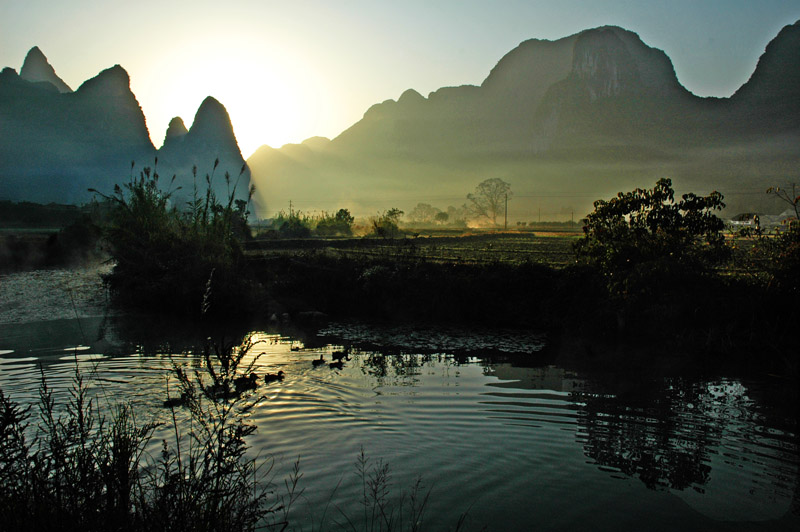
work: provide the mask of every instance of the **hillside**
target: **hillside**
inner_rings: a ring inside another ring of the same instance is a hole
[[[342,206],[364,215],[395,206],[408,210],[421,201],[443,208],[461,205],[477,183],[493,176],[510,182],[516,195],[509,208],[513,220],[530,220],[543,210],[552,220],[590,211],[592,200],[637,186],[649,186],[661,177],[671,177],[678,190],[722,190],[731,209],[773,209],[761,193],[767,186],[798,179],[800,127],[800,67],[800,23],[788,26],[769,44],[750,80],[731,98],[700,98],[681,86],[668,55],[643,43],[636,33],[617,27],[596,28],[554,41],[533,39],[524,42],[501,58],[480,86],[445,87],[424,96],[410,88],[397,98],[371,106],[358,122],[331,141],[313,140],[276,149],[264,145],[248,161],[258,190],[262,215],[287,208],[290,199],[299,208],[331,210]]]

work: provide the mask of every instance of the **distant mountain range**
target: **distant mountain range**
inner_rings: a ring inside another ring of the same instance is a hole
[[[784,28],[767,47],[750,79],[730,98],[700,98],[682,87],[666,54],[643,43],[637,34],[618,27],[600,27],[554,41],[532,39],[524,42],[501,59],[481,85],[442,88],[424,97],[413,90],[371,107],[361,120],[333,140],[318,138],[276,149],[264,145],[248,159],[264,213],[286,209],[290,199],[299,208],[332,210],[344,205],[361,214],[396,206],[407,210],[420,201],[445,209],[448,204],[459,206],[480,181],[497,176],[511,183],[515,195],[509,207],[511,219],[532,220],[542,211],[568,219],[589,212],[592,200],[636,187],[652,186],[659,177],[671,177],[679,190],[703,193],[720,189],[732,209],[781,209],[763,194],[766,187],[800,179],[800,22]]]
[[[130,80],[126,71],[118,65],[103,71],[73,91],[60,79],[39,48],[34,46],[28,53],[19,74],[10,67],[0,71],[0,199],[23,200],[39,202],[82,203],[91,199],[90,187],[111,194],[115,184],[126,182],[131,173],[131,161],[135,162],[134,175],[146,166],[153,167],[158,156],[158,171],[166,189],[173,174],[178,176],[172,188],[182,187],[175,195],[176,200],[189,197],[193,189],[192,166],[197,165],[201,190],[205,190],[205,174],[212,171],[215,159],[219,159],[214,188],[219,197],[227,198],[228,190],[223,178],[225,171],[237,178],[245,163],[238,147],[228,114],[219,102],[209,96],[201,105],[188,132],[180,118],[173,119],[164,146],[157,151],[151,142],[143,113],[130,87]],[[239,197],[246,196],[250,175],[247,169],[236,192]]]
[[[769,43],[749,80],[729,98],[700,98],[681,86],[668,55],[643,43],[637,34],[618,27],[593,28],[555,41],[527,40],[501,58],[480,86],[444,87],[424,97],[414,90],[368,108],[363,118],[333,140],[317,137],[276,149],[264,145],[250,157],[238,191],[243,196],[251,180],[257,185],[257,203],[262,217],[293,206],[305,210],[335,210],[344,206],[361,216],[393,207],[409,210],[420,201],[444,209],[460,205],[479,182],[497,176],[511,183],[514,194],[508,208],[511,220],[578,218],[590,210],[593,200],[637,187],[651,187],[659,177],[671,177],[679,192],[721,190],[732,210],[783,211],[762,193],[768,186],[800,181],[800,22],[786,27]],[[58,76],[39,48],[32,48],[19,73],[9,67],[0,72],[0,199],[70,202],[87,201],[89,187],[107,191],[130,175],[130,162],[151,167],[155,156],[164,181],[176,174],[185,197],[194,188],[190,169],[196,164],[201,181],[219,157],[215,183],[218,196],[228,195],[222,177],[227,171],[235,178],[244,164],[226,109],[211,97],[202,103],[189,130],[180,118],[173,119],[159,151],[152,145],[140,105],[131,91],[128,74],[119,66],[108,68],[73,91]]]

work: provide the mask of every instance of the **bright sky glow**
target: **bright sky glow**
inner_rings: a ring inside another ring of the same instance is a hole
[[[763,49],[782,27],[800,19],[800,0],[673,0],[669,2],[640,0],[453,0],[359,1],[297,0],[292,2],[263,0],[158,0],[123,1],[117,0],[0,0],[0,65],[20,69],[27,50],[38,44],[58,73],[73,89],[106,68],[120,63],[131,75],[132,89],[144,111],[154,145],[160,147],[170,118],[181,115],[188,128],[203,98],[211,94],[227,107],[245,158],[264,143],[276,147],[313,136],[334,137],[360,119],[370,105],[398,96],[410,87],[425,95],[445,85],[480,84],[500,57],[528,38],[557,39],[591,27],[612,24],[637,32],[646,44],[664,50],[672,59],[680,82],[697,95],[729,96],[750,76]]]

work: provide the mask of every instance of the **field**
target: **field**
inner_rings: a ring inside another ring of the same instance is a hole
[[[527,262],[560,268],[574,262],[573,243],[580,235],[576,233],[513,232],[494,232],[492,233],[466,234],[457,236],[442,234],[423,235],[397,239],[315,239],[293,240],[256,240],[248,243],[246,254],[254,262],[282,253],[304,250],[322,250],[334,256],[386,258],[396,256],[407,258],[417,258],[440,263],[485,264],[497,263],[518,264]]]

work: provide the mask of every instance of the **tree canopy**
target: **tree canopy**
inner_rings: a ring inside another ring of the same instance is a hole
[[[499,178],[493,178],[482,181],[476,188],[475,192],[467,195],[467,199],[470,201],[469,210],[472,215],[477,218],[485,218],[490,221],[493,225],[497,225],[496,219],[499,214],[504,211],[506,198],[512,195],[510,184]]]
[[[727,258],[729,251],[720,232],[725,224],[714,212],[724,208],[723,196],[716,191],[706,196],[698,196],[692,193],[685,194],[676,203],[670,179],[660,179],[653,189],[638,189],[620,194],[610,200],[594,201],[595,210],[587,216],[583,238],[576,243],[575,250],[579,261],[596,266],[616,284],[623,281],[633,272],[647,270],[661,270],[667,264],[685,271],[701,271]]]

